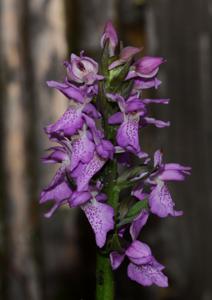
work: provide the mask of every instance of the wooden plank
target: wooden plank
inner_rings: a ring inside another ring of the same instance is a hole
[[[26,159],[27,155],[25,146],[26,142],[27,128],[27,111],[25,105],[26,96],[25,91],[25,74],[23,58],[23,45],[19,37],[22,36],[21,24],[24,8],[21,4],[13,0],[6,1],[1,0],[1,48],[2,60],[4,68],[2,76],[2,87],[4,85],[5,94],[6,101],[4,101],[4,135],[2,144],[4,156],[4,162],[6,179],[5,181],[6,197],[5,201],[6,211],[6,221],[7,235],[5,239],[7,243],[7,256],[8,264],[7,277],[8,281],[7,298],[12,299],[16,298],[38,300],[40,297],[36,270],[31,247],[31,227],[29,209],[29,193],[26,168],[27,164]]]
[[[211,211],[212,195],[210,186],[212,178],[211,159],[210,155],[212,151],[211,126],[212,113],[211,106],[211,82],[212,78],[211,49],[211,21],[212,9],[210,1],[189,0],[185,1],[152,0],[149,5],[146,17],[148,32],[150,54],[159,55],[168,59],[167,65],[163,66],[161,77],[163,81],[163,86],[160,90],[160,96],[168,97],[172,99],[170,106],[160,116],[171,120],[172,126],[157,135],[156,144],[162,144],[169,160],[181,162],[192,166],[193,170],[192,176],[187,182],[180,185],[173,185],[172,189],[176,200],[177,206],[185,211],[185,216],[180,219],[161,221],[160,232],[160,243],[164,249],[163,253],[167,261],[167,268],[171,276],[171,286],[168,297],[176,299],[212,299],[211,281],[212,275],[212,267],[210,254],[212,250],[212,243],[208,235],[208,231],[212,226]]]

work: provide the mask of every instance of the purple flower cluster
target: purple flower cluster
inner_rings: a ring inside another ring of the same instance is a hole
[[[45,131],[51,141],[58,145],[49,149],[49,154],[42,158],[44,163],[59,163],[60,166],[50,184],[42,191],[40,200],[42,204],[53,200],[53,206],[44,216],[49,217],[61,206],[80,207],[85,214],[94,232],[97,246],[104,249],[110,256],[111,264],[113,269],[117,269],[126,256],[129,260],[128,271],[129,278],[145,286],[153,284],[163,287],[168,285],[167,277],[161,271],[165,268],[155,260],[148,245],[138,240],[141,230],[146,223],[151,213],[163,218],[169,216],[179,216],[183,213],[174,209],[174,204],[167,186],[167,181],[182,181],[190,172],[190,168],[174,163],[163,163],[161,150],[157,150],[154,155],[154,162],[140,145],[140,132],[149,124],[162,128],[170,125],[169,122],[157,120],[149,115],[149,107],[152,103],[161,104],[168,104],[170,99],[148,99],[143,97],[143,90],[151,88],[157,89],[161,82],[157,77],[160,65],[166,61],[160,57],[147,57],[137,58],[142,49],[128,46],[119,50],[119,42],[117,34],[112,24],[108,21],[101,39],[101,46],[103,50],[102,60],[100,65],[81,51],[80,56],[71,53],[70,61],[65,61],[66,75],[63,82],[47,81],[49,87],[55,88],[69,100],[69,107],[56,122],[45,127]],[[131,187],[131,201],[121,200],[119,196],[120,190]],[[131,166],[128,161],[129,156],[136,156],[139,162],[137,166]],[[115,161],[116,170],[111,166]],[[130,233],[131,241],[127,238]],[[110,178],[111,173],[116,176]]]

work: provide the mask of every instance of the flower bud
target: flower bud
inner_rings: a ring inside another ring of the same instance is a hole
[[[118,37],[115,29],[112,23],[110,21],[106,23],[104,30],[104,32],[101,38],[101,47],[104,48],[106,42],[109,41],[108,47],[109,51],[109,57],[114,56],[116,47],[117,47],[118,43]]]
[[[69,62],[66,61],[64,64],[66,66],[67,70],[67,76],[70,81],[73,81],[79,83],[84,83],[89,85],[93,84],[96,80],[100,80],[103,79],[103,76],[98,75],[98,64],[92,59],[83,55],[83,52],[81,52],[79,57],[78,55],[72,54]]]

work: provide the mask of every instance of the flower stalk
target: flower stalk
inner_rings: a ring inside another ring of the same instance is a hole
[[[106,256],[102,254],[98,250],[97,254],[96,263],[96,300],[114,300],[115,298],[115,289],[114,276],[109,257],[108,255]]]

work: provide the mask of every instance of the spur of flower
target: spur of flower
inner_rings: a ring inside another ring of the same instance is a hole
[[[62,206],[69,208],[79,207],[86,217],[94,233],[97,246],[101,255],[107,256],[113,270],[117,269],[125,258],[129,261],[127,272],[129,278],[144,286],[156,285],[160,287],[168,287],[168,277],[163,273],[164,267],[153,256],[149,246],[139,240],[141,231],[153,214],[161,218],[170,216],[174,217],[182,215],[182,211],[175,210],[175,204],[169,191],[168,185],[169,181],[183,181],[190,173],[192,168],[175,163],[163,163],[163,154],[161,150],[156,151],[153,158],[148,154],[141,140],[147,125],[153,125],[159,128],[165,128],[171,125],[169,121],[158,120],[150,115],[150,106],[154,104],[169,105],[169,98],[150,99],[143,96],[143,90],[156,89],[160,86],[161,82],[158,78],[159,69],[167,61],[160,57],[142,56],[142,49],[131,46],[121,47],[117,33],[112,23],[108,22],[105,27],[101,40],[102,56],[100,64],[82,52],[78,55],[71,54],[70,59],[64,62],[65,71],[64,78],[59,82],[51,80],[47,82],[48,86],[57,90],[67,98],[68,108],[59,119],[44,128],[45,132],[54,145],[42,159],[44,163],[58,164],[59,168],[52,180],[41,192],[40,203],[53,202],[52,208],[44,215],[49,218]]]

